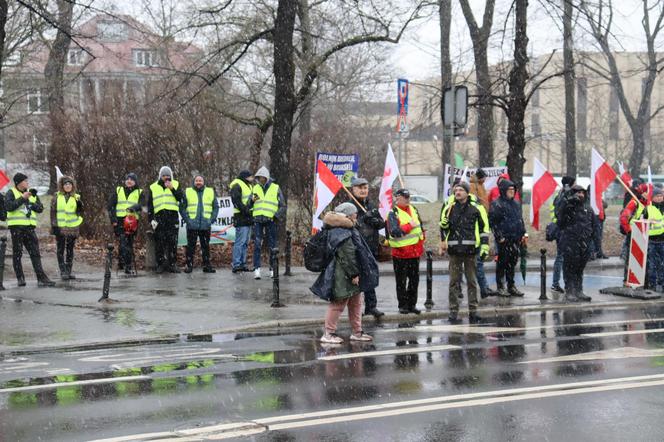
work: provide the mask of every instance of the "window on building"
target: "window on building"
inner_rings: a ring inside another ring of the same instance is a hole
[[[126,24],[118,21],[98,21],[97,26],[98,39],[109,42],[118,42],[127,40],[128,37],[127,32],[127,28]]]
[[[48,146],[48,142],[41,136],[33,133],[33,153],[35,162],[47,162]]]
[[[580,141],[587,141],[587,100],[588,96],[587,85],[587,78],[579,78],[577,81],[577,139]]]
[[[158,56],[156,51],[152,50],[138,49],[133,49],[133,57],[135,66],[142,67],[147,67],[158,66],[159,64]]]
[[[82,49],[78,48],[79,49],[69,49],[67,59],[67,64],[71,66],[79,66],[83,65],[83,60],[84,54]]]
[[[34,89],[29,91],[27,96],[28,106],[28,113],[32,113],[37,114],[44,113],[48,112],[48,104],[47,95],[44,90],[40,89]]]
[[[620,124],[619,120],[620,112],[620,106],[617,92],[613,86],[610,87],[609,108],[609,138],[612,140],[618,140],[620,136]]]

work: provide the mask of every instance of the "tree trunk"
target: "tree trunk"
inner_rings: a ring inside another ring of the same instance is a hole
[[[298,5],[297,0],[279,0],[273,33],[274,45],[273,71],[275,78],[275,89],[274,122],[271,146],[269,151],[271,175],[280,186],[287,201],[288,193],[290,168],[289,167],[291,142],[294,114],[296,109],[294,51],[293,42],[294,28]]]
[[[563,16],[563,34],[564,44],[563,48],[564,70],[565,104],[565,140],[566,162],[566,175],[576,177],[577,173],[576,143],[575,104],[575,77],[573,53],[573,39],[572,24],[573,6],[571,0],[563,0],[564,13]]]
[[[444,92],[446,88],[451,87],[453,83],[450,53],[451,8],[452,10],[451,0],[439,0],[439,12],[440,20],[441,42],[440,48],[441,58],[441,87],[440,110],[442,133],[442,166],[441,170],[444,174],[445,164],[452,164],[452,139],[445,134],[444,119]],[[440,184],[441,191],[444,184],[442,178]]]
[[[302,62],[303,66],[301,70],[303,75],[307,74],[313,55],[313,42],[308,0],[299,0],[298,15],[301,26],[301,40]],[[306,99],[302,102],[299,118],[299,134],[302,138],[311,131],[312,109],[312,99],[311,94],[308,94]]]
[[[4,47],[6,37],[6,33],[5,28],[7,20],[8,12],[8,4],[6,0],[0,0],[0,79],[1,77],[1,70],[5,60]],[[0,119],[2,118],[0,115]]]
[[[507,166],[511,178],[520,191],[523,183],[523,167],[526,161],[524,155],[526,146],[524,121],[527,103],[525,89],[529,76],[527,69],[528,59],[527,50],[528,46],[527,25],[527,14],[528,0],[515,0],[515,25],[514,48],[514,61],[509,77],[508,120],[508,149]]]
[[[484,55],[480,59],[476,54],[476,70],[477,82],[478,104],[478,119],[477,123],[478,151],[479,167],[494,167],[494,149],[493,145],[494,133],[494,118],[491,93],[491,80],[487,58],[487,49],[486,44],[482,50]]]
[[[252,146],[250,166],[250,170],[253,174],[257,171],[260,166],[262,149],[266,134],[269,129],[270,125],[264,123],[262,126],[256,127],[252,141]]]
[[[645,138],[644,134],[645,122],[638,118],[632,121],[634,122],[630,126],[633,142],[633,148],[630,157],[629,164],[629,168],[631,176],[636,177],[640,176],[641,172],[641,166],[645,154],[646,148]]]

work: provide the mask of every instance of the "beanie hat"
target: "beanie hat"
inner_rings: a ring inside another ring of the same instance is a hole
[[[251,176],[252,176],[252,173],[248,170],[243,170],[239,172],[238,178],[245,180]]]
[[[138,178],[136,174],[132,172],[131,172],[126,175],[125,180],[129,179],[133,180],[137,185],[138,183]]]
[[[487,177],[487,173],[483,170],[484,169],[478,168],[475,173],[476,178],[479,179],[485,178]]]
[[[264,177],[269,180],[270,179],[270,175],[269,170],[265,167],[264,166],[260,168],[259,169],[254,175],[256,177]]]
[[[455,184],[454,188],[460,187],[463,188],[466,193],[470,193],[470,188],[469,184],[463,181],[458,182],[460,183]]]
[[[660,188],[656,187],[654,187],[653,190],[653,197],[656,196],[660,195],[664,195],[664,190]]]
[[[575,178],[570,176],[563,176],[561,181],[563,186],[572,186],[575,182]]]
[[[28,176],[22,173],[19,172],[15,174],[13,178],[14,183],[16,186],[22,182],[28,179]]]
[[[172,178],[173,178],[173,174],[171,168],[167,166],[164,166],[160,168],[159,173],[159,177],[157,178],[161,178],[163,176],[169,176]]]
[[[353,204],[349,202],[345,202],[335,207],[334,212],[337,213],[345,215],[349,217],[350,216],[357,213],[357,207]]]

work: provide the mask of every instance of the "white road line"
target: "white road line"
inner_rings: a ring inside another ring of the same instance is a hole
[[[660,333],[664,333],[664,328],[659,328],[657,329],[650,329],[636,330],[626,331],[608,332],[588,333],[584,334],[580,334],[579,336],[586,337],[608,337],[613,336],[634,335],[645,334]]]
[[[348,353],[336,355],[323,356],[316,359],[323,361],[339,360],[343,359],[360,358],[378,356],[392,355],[409,354],[451,350],[454,349],[460,349],[460,346],[452,345],[436,345],[438,346],[416,347],[409,347],[387,350],[360,352]]]
[[[111,378],[105,378],[68,382],[55,383],[29,386],[0,389],[0,393],[10,393],[17,392],[34,391],[64,387],[98,384],[103,384],[121,382],[125,382],[141,380],[147,380],[152,379],[148,376],[144,376],[141,375],[137,376],[131,376]]]
[[[189,351],[184,352],[176,350],[161,353],[156,355],[150,356],[143,354],[133,354],[125,353],[105,355],[80,358],[79,361],[84,362],[122,362],[145,361],[151,361],[163,359],[180,358],[196,357],[218,353],[221,350],[217,348],[210,348],[208,349],[201,349],[193,352]]]
[[[664,349],[649,349],[630,347],[622,347],[613,349],[591,352],[555,357],[533,360],[518,362],[520,364],[548,363],[553,362],[580,361],[597,360],[617,359],[653,357],[664,356]]]
[[[49,363],[45,362],[23,362],[21,363],[12,363],[8,366],[0,368],[0,372],[11,372],[27,370],[32,369],[39,367],[49,366]]]
[[[216,440],[251,435],[266,431],[297,428],[334,423],[402,415],[448,409],[468,407],[508,402],[587,393],[648,387],[664,385],[664,374],[650,375],[577,382],[464,394],[434,397],[430,398],[357,407],[353,407],[272,417],[243,422],[230,423],[170,432],[139,434],[100,440],[95,442],[126,442],[162,438],[169,441],[177,440],[181,442],[189,440]]]

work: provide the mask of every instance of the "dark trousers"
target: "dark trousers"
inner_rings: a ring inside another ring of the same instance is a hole
[[[451,312],[458,312],[459,308],[459,299],[462,295],[462,276],[465,275],[468,289],[468,299],[469,311],[474,312],[478,306],[478,297],[477,299],[478,285],[476,272],[477,260],[476,255],[472,255],[450,255],[449,260],[449,307]]]
[[[584,248],[577,246],[564,247],[563,268],[563,276],[565,284],[565,292],[570,294],[573,296],[583,293],[583,274],[587,263],[590,257],[591,252],[588,247]]]
[[[175,224],[168,224],[160,222],[157,227],[154,233],[156,260],[158,266],[167,267],[175,267],[177,263],[177,244],[178,226]]]
[[[498,288],[504,287],[504,280],[506,280],[509,288],[515,286],[515,268],[519,258],[520,250],[519,242],[506,240],[502,243],[497,243],[498,259],[496,270],[496,276]]]
[[[118,260],[119,268],[126,268],[130,269],[134,263],[134,259],[133,246],[135,234],[125,235],[123,219],[121,218],[118,222],[114,232],[119,244]]]
[[[24,274],[21,261],[23,247],[25,247],[29,255],[38,280],[47,278],[42,266],[38,240],[34,228],[30,227],[10,227],[10,231],[12,242],[12,254],[13,267],[18,280],[24,279]]]
[[[418,294],[419,276],[419,258],[412,258],[404,259],[393,257],[393,266],[395,274],[398,305],[398,309],[411,309],[416,307]]]
[[[186,256],[187,266],[193,267],[193,259],[197,240],[200,240],[203,265],[205,267],[210,267],[209,245],[211,232],[210,230],[191,230],[187,229],[187,243]]]
[[[76,240],[76,236],[56,235],[56,254],[61,275],[62,274],[67,274],[71,272],[74,258],[74,247]]]

